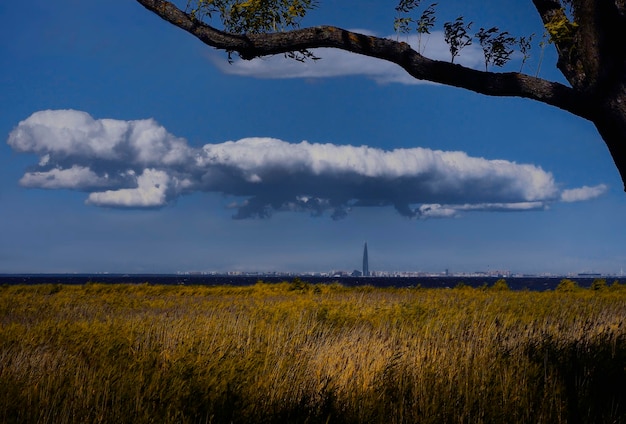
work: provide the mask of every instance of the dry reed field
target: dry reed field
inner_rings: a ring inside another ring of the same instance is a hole
[[[336,284],[309,285],[297,280],[291,283],[225,287],[85,284],[80,285],[3,286],[0,290],[0,423],[618,423],[626,421],[626,286],[597,284],[591,289],[580,289],[572,282],[563,282],[557,290],[548,292],[508,291],[504,282],[490,288],[412,289],[347,288]]]

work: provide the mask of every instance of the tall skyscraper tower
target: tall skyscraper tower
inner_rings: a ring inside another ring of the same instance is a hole
[[[363,259],[363,276],[370,276],[369,269],[368,257],[367,242],[366,242],[364,246]]]

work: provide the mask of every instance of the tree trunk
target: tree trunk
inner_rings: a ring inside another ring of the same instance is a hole
[[[626,191],[626,9],[623,0],[570,0],[573,10],[572,35],[552,40],[556,45],[559,58],[557,66],[577,93],[587,98],[593,111],[587,118],[593,122],[607,146],[621,177]],[[554,18],[565,16],[560,0],[533,0],[547,28]]]
[[[625,185],[624,189],[626,192],[626,94],[608,96],[598,108],[597,116],[592,120],[608,148],[622,179]]]

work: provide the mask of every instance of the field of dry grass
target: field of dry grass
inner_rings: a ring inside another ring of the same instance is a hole
[[[378,423],[626,423],[626,287],[598,285],[594,291],[565,284],[553,292],[513,292],[505,289],[381,289],[370,287],[347,288],[337,285],[310,285],[297,281],[283,284],[258,284],[246,287],[218,287],[86,284],[82,285],[3,286],[0,290],[0,422],[11,423]]]

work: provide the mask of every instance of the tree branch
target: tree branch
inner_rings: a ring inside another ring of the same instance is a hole
[[[586,119],[593,119],[593,104],[577,91],[562,84],[518,73],[496,73],[479,71],[451,63],[428,59],[417,52],[406,43],[378,37],[369,36],[330,26],[323,26],[300,29],[286,32],[259,34],[235,34],[224,32],[193,18],[168,1],[162,0],[136,0],[142,5],[165,20],[188,32],[206,44],[215,48],[239,53],[242,59],[252,59],[256,57],[301,51],[314,48],[335,48],[388,61],[399,65],[415,78],[469,90],[486,95],[527,98],[560,108]]]

